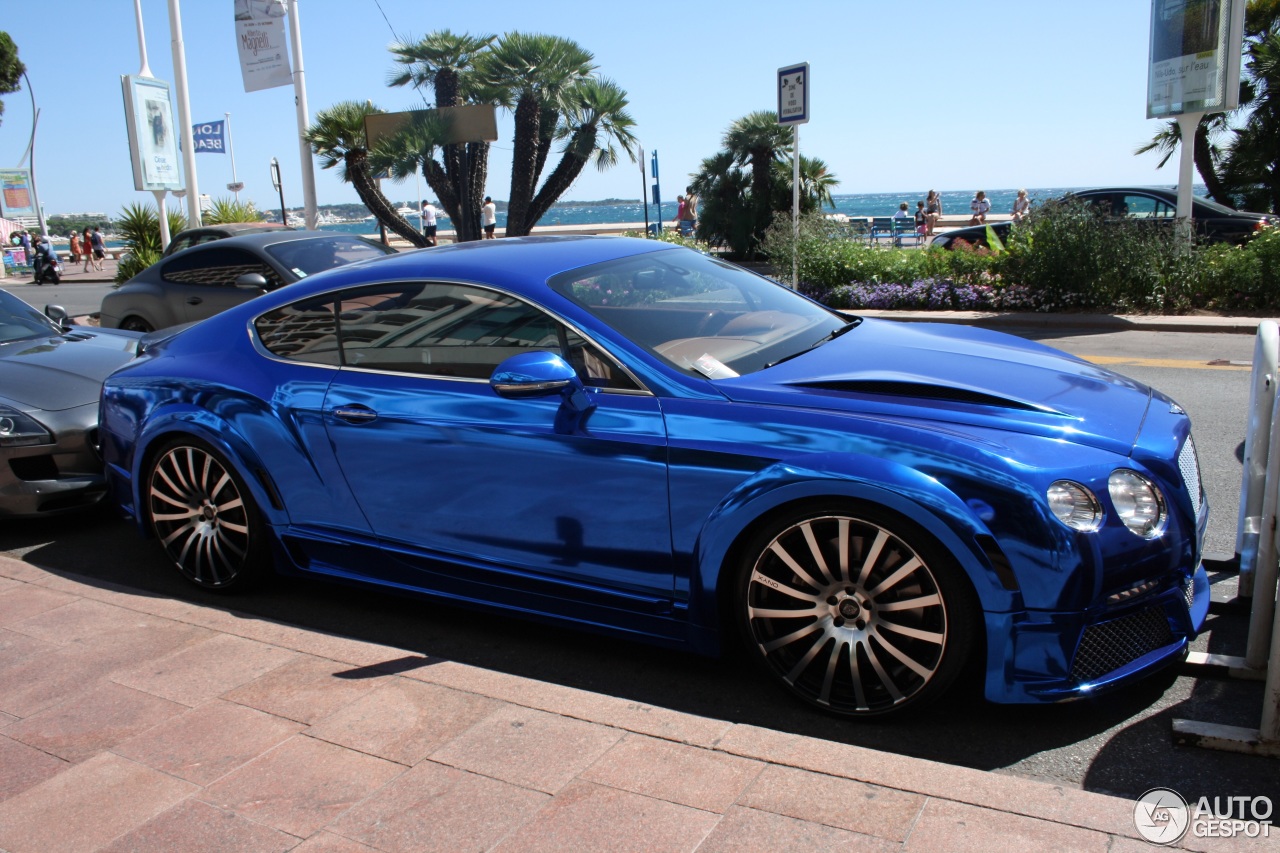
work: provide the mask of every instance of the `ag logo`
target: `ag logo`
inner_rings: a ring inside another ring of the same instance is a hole
[[[1190,810],[1184,798],[1176,792],[1167,788],[1152,788],[1136,801],[1133,814],[1135,826],[1144,839],[1154,844],[1165,845],[1172,844],[1180,840],[1187,831],[1190,821]]]

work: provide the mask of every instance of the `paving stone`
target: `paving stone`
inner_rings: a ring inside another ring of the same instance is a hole
[[[124,609],[94,600],[72,598],[69,602],[59,607],[40,612],[10,626],[15,630],[61,645],[92,640],[128,632],[135,629],[152,627],[159,621],[159,617]],[[51,593],[59,596],[64,593]]]
[[[347,838],[325,831],[314,835],[293,849],[292,853],[383,853],[376,849]]]
[[[551,800],[548,795],[497,780],[427,761],[409,771],[363,802],[353,807],[328,827],[330,831],[389,853],[449,853],[462,850],[488,850],[514,830],[531,819]]]
[[[762,763],[691,746],[659,740],[641,735],[631,734],[615,745],[597,762],[580,775],[585,780],[721,814],[731,806],[765,767]]]
[[[500,703],[489,698],[401,678],[395,678],[310,728],[307,735],[410,766],[415,765],[437,748],[463,732],[499,707]]]
[[[993,850],[1062,850],[1077,853],[1107,853],[1111,838],[1104,833],[951,801],[931,798],[926,804],[903,847],[907,853],[988,853]]]
[[[6,728],[5,735],[71,762],[80,762],[162,722],[186,710],[185,706],[126,687],[108,682],[87,691],[74,699],[28,717]]]
[[[0,576],[32,584],[39,584],[54,576],[48,572],[23,561],[6,555],[0,555]]]
[[[561,853],[578,850],[606,850],[612,853],[654,853],[694,851],[717,825],[719,815],[609,787],[578,781],[566,787],[533,820],[516,830],[495,848],[495,853]]]
[[[65,606],[76,601],[76,597],[65,593],[49,590],[36,585],[25,583],[19,583],[15,586],[0,590],[0,626],[9,626],[20,623],[36,615]]]
[[[0,627],[0,673],[36,655],[56,651],[57,645],[28,635],[6,629]]]
[[[328,824],[349,808],[403,772],[404,768],[400,765],[299,735],[226,776],[206,789],[199,798],[221,808],[235,811],[247,818],[304,838]]]
[[[724,817],[704,842],[697,849],[697,853],[737,853],[748,850],[781,851],[788,853],[888,853],[902,849],[900,844],[889,840],[748,808],[735,807],[728,810]]]
[[[235,814],[195,800],[186,800],[103,848],[102,853],[137,853],[141,851],[217,851],[221,853],[269,853],[292,850],[299,842],[298,838],[255,823]]]
[[[304,656],[225,694],[223,698],[279,716],[309,724],[316,723],[371,692],[393,677],[388,675],[370,678],[342,678],[337,675],[349,667],[344,664],[320,658]]]
[[[767,766],[739,801],[741,805],[897,841],[905,839],[926,800],[919,795],[787,767]]]
[[[623,736],[619,730],[517,706],[505,705],[430,755],[432,760],[536,790],[553,794],[593,763]]]
[[[104,752],[0,804],[0,848],[11,853],[82,853],[98,848],[150,820],[197,790],[196,786],[111,754]]]
[[[303,728],[302,724],[229,702],[214,700],[173,718],[138,736],[114,747],[113,752],[199,785],[206,786],[289,739]]]
[[[113,681],[192,707],[245,684],[297,658],[296,652],[238,637],[218,634],[159,659],[113,677]]]
[[[69,762],[0,734],[0,801],[6,800],[52,777],[69,766]]]

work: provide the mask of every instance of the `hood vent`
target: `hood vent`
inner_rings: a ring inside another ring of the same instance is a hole
[[[1022,402],[969,389],[919,382],[876,380],[840,380],[800,383],[795,383],[804,387],[837,392],[875,396],[889,396],[962,403],[1028,411],[1045,411],[1041,408]]]

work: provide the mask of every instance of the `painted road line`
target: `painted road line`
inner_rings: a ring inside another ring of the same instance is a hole
[[[1109,366],[1128,366],[1185,369],[1197,369],[1243,371],[1252,370],[1250,362],[1224,360],[1220,359],[1207,362],[1201,360],[1144,358],[1120,356],[1103,356],[1081,355],[1080,357],[1092,363]]]

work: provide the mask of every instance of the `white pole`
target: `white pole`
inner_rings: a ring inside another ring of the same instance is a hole
[[[288,12],[292,51],[294,56],[294,82],[300,152],[305,222],[308,229],[315,230],[317,222],[317,211],[314,164],[309,144],[305,141],[305,134],[309,125],[309,112],[307,104],[300,24],[297,0],[288,0]]]
[[[186,71],[185,52],[182,36],[179,0],[169,0],[170,27],[174,62],[175,81],[181,138],[183,145],[183,159],[186,176],[188,227],[198,227],[201,223],[198,183],[195,165],[195,154],[194,137],[190,115],[188,87]]]
[[[149,68],[145,40],[142,12],[141,9],[141,0],[135,0],[135,15],[141,61],[141,67],[139,72],[139,76],[144,77],[151,77],[151,72]]]
[[[1177,115],[1177,122],[1180,133],[1180,161],[1176,211],[1179,229],[1189,242],[1194,234],[1192,218],[1192,187],[1194,172],[1194,136],[1203,113],[1198,112]]]
[[[794,150],[793,167],[793,241],[792,254],[793,258],[792,281],[792,289],[798,289],[798,259],[800,192],[800,153],[799,124],[794,124],[793,129],[793,146]]]
[[[234,148],[232,140],[230,121],[230,112],[224,113],[226,125],[228,148],[233,178],[232,184],[236,186],[239,184],[236,173],[236,169],[234,155]],[[239,203],[239,191],[237,188],[234,192],[237,204]]]

